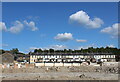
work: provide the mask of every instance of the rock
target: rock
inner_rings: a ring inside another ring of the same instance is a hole
[[[86,76],[83,74],[78,77],[83,78]]]

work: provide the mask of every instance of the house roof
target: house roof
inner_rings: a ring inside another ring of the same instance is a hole
[[[89,55],[93,56],[91,55],[115,55],[112,53],[33,53],[29,55],[39,55],[37,56],[42,55],[40,56],[45,55],[64,55],[62,56],[66,55],[64,56],[69,55],[87,55],[85,56]]]

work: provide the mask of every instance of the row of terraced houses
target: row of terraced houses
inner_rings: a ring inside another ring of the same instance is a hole
[[[30,63],[78,63],[86,61],[91,61],[89,60],[94,59],[96,61],[102,61],[103,62],[110,61],[108,62],[113,61],[111,62],[115,61],[115,55],[111,53],[38,53],[34,54],[30,54]]]

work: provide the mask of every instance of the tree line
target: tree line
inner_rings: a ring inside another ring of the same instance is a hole
[[[29,52],[28,54],[33,53],[44,53],[42,52],[49,53],[56,53],[54,52],[59,53],[111,53],[116,55],[120,55],[120,49],[116,48],[108,47],[103,48],[105,47],[96,48],[90,47],[86,49],[82,49],[82,48],[78,50],[66,49],[61,50],[49,49],[43,49],[45,50],[41,49],[34,49],[34,50]],[[8,51],[1,49],[3,50],[0,50],[1,55],[2,54],[6,52],[8,52],[12,54],[21,54],[25,55],[25,53],[21,53],[18,48],[12,48],[14,49]]]
[[[105,47],[97,48],[90,47],[87,49],[83,49],[81,48],[80,50],[76,50],[68,49],[61,50],[47,49],[49,50],[36,49],[32,52],[29,53],[40,53],[44,52],[49,53],[111,53],[117,55],[119,55],[120,53],[120,49],[116,48],[108,47],[103,48]]]

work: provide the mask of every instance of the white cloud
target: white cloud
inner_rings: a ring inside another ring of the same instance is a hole
[[[43,47],[44,48],[36,47],[31,47],[26,51],[34,51],[36,49],[41,49],[43,50],[48,49],[46,50],[51,49],[58,50],[62,50],[67,48],[67,46],[63,45],[49,45],[51,46]]]
[[[100,31],[103,33],[110,34],[112,38],[114,38],[118,37],[118,30],[120,33],[120,29],[118,29],[118,27],[120,24],[118,23],[116,23],[111,26],[105,28]]]
[[[87,40],[82,40],[76,39],[76,42],[87,42]]]
[[[28,52],[32,51],[32,52],[36,49],[40,49],[45,50],[43,48],[37,47],[28,47],[30,48],[25,51]]]
[[[27,16],[26,18],[30,20],[38,21],[40,18],[39,16]]]
[[[0,44],[0,47],[8,47],[8,44]]]
[[[24,27],[24,25],[19,21],[15,21],[13,26],[11,27],[10,27],[9,31],[12,33],[18,33],[22,31]]]
[[[32,51],[36,49],[40,49],[37,47],[31,47],[26,51]]]
[[[80,50],[83,49],[86,49],[90,46],[81,46],[76,49]]]
[[[112,44],[106,46],[113,48],[116,47]]]
[[[35,22],[31,21],[28,23],[25,19],[24,24],[30,28],[32,32],[33,31],[35,31],[39,29],[36,27]]]
[[[60,41],[66,41],[74,39],[73,38],[72,34],[70,33],[62,33],[60,34],[56,34],[58,35],[53,38],[57,40]]]
[[[67,48],[67,46],[63,45],[52,45],[48,48],[51,48],[57,50],[62,50]]]
[[[7,31],[7,30],[6,26],[4,22],[0,22],[0,31]]]
[[[21,22],[17,20],[16,20],[10,28],[7,28],[4,22],[0,22],[0,31],[8,31],[12,33],[15,33],[16,34],[20,32],[24,29],[25,25],[31,29],[31,31],[35,31],[38,30],[38,29],[35,24],[35,22],[31,21],[28,23],[27,21],[23,21]]]
[[[81,46],[77,48],[78,50],[81,49],[88,49],[90,47],[94,47],[94,48],[98,47],[94,44],[90,44],[92,45]]]
[[[8,44],[2,44],[2,47],[8,47]]]
[[[104,23],[101,19],[96,17],[97,18],[93,18],[93,20],[89,18],[91,17],[85,12],[81,10],[82,11],[79,11],[71,15],[69,18],[71,22],[75,22],[86,27],[91,28],[97,28],[102,27],[100,26]]]

